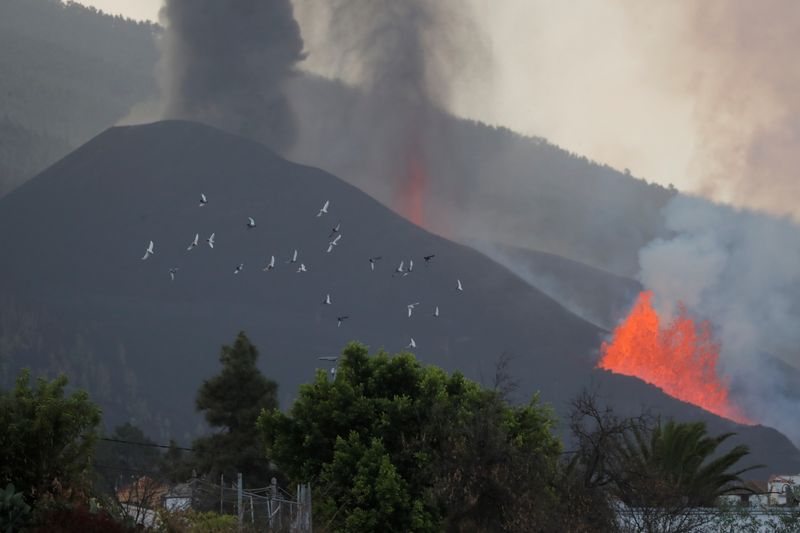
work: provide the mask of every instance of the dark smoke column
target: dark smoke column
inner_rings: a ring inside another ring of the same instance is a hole
[[[159,17],[166,30],[161,42],[162,56],[158,69],[164,117],[201,121],[260,141],[279,151],[289,148],[296,138],[296,127],[293,115],[284,91],[285,82],[294,74],[296,65],[303,57],[303,42],[290,0],[166,0]]]

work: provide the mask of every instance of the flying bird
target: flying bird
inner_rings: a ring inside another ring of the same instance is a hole
[[[410,342],[406,347],[407,348],[416,348],[416,344],[414,338],[412,338],[411,337]]]
[[[338,234],[329,244],[327,251],[329,254],[333,249],[338,243],[342,236],[341,234]]]
[[[212,233],[210,237],[207,240],[207,242],[210,248],[214,248],[215,237],[215,233]]]
[[[435,254],[431,254],[423,257],[426,265],[429,264],[432,259],[436,257],[436,255]]]
[[[399,274],[403,274],[405,273],[404,266],[404,261],[401,261],[401,262],[397,268],[396,267],[394,274],[392,275]]]
[[[346,316],[341,316],[337,317],[337,328],[340,327],[345,320],[349,319],[349,316],[345,315]]]
[[[459,292],[463,292],[463,288],[462,283],[460,279],[457,279],[457,289]]]
[[[330,294],[326,294],[325,298],[322,303],[325,305],[330,305],[332,304]]]
[[[286,263],[296,263],[297,261],[298,255],[298,251],[295,249],[293,252],[292,256],[288,261],[287,259]]]
[[[148,242],[150,243],[149,244],[144,255],[141,259],[144,260],[148,259],[151,255],[154,255],[154,244],[152,240]]]
[[[275,259],[274,255],[272,255],[270,261],[263,269],[263,271],[269,271],[273,269],[275,265]]]
[[[170,276],[172,281],[176,280],[175,279],[175,276],[179,269],[177,268],[172,268],[169,270],[169,274]]]
[[[409,304],[407,306],[408,318],[411,318],[413,310],[421,302],[415,302],[417,303]]]
[[[439,317],[439,307],[437,306],[436,305],[433,316],[437,318]]]
[[[321,208],[316,216],[320,217],[324,214],[328,214],[328,210],[330,203],[330,201],[326,200],[322,208]]]
[[[382,259],[382,257],[380,256],[373,256],[375,257],[370,257],[369,260],[370,266],[372,271],[374,271],[375,265],[376,262]]]
[[[404,277],[408,275],[413,272],[413,260],[409,260],[409,265],[406,271],[401,274],[404,276]]]
[[[206,205],[208,201],[207,202],[207,198],[205,194],[201,193],[199,207],[202,207]]]
[[[239,274],[243,269],[244,265],[245,264],[241,263],[237,265],[235,269],[234,274]]]
[[[334,228],[332,228],[330,235],[329,233],[329,238],[333,237],[335,234],[339,232],[341,224],[341,222],[338,222]]]
[[[254,219],[252,218],[254,217],[248,217],[248,221],[246,227],[249,229],[256,227],[256,224]]]
[[[189,251],[198,246],[199,238],[199,234],[196,234],[194,239],[187,249],[187,251]]]
[[[302,262],[296,272],[298,273],[307,272],[307,268],[306,267]]]

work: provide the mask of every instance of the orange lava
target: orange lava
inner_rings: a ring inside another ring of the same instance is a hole
[[[416,154],[412,154],[408,158],[406,165],[406,175],[400,193],[399,203],[402,215],[415,224],[420,227],[424,226],[424,199],[427,180],[427,176],[424,167]]]
[[[658,315],[651,304],[652,292],[642,292],[627,319],[614,330],[612,342],[602,344],[599,367],[620,374],[634,376],[660,388],[666,393],[680,400],[691,403],[720,416],[745,424],[753,424],[730,402],[727,384],[716,374],[720,347],[712,339],[708,322],[696,325],[681,305],[677,316],[666,326],[662,325]]]

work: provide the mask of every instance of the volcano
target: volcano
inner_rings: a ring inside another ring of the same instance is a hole
[[[353,339],[395,353],[415,339],[417,358],[490,385],[496,360],[504,353],[511,356],[511,374],[519,381],[519,400],[537,392],[560,413],[583,387],[590,387],[622,413],[638,412],[643,406],[666,416],[707,421],[712,432],[735,431],[752,450],[752,462],[767,464],[772,471],[800,471],[799,451],[779,432],[760,426],[742,426],[675,399],[641,380],[595,368],[599,348],[607,331],[588,322],[486,255],[428,232],[328,172],[284,160],[262,145],[194,122],[170,121],[109,129],[0,201],[0,290],[0,377],[7,386],[21,366],[49,374],[64,371],[102,406],[109,426],[129,419],[158,438],[188,439],[204,430],[194,410],[194,395],[202,380],[218,372],[218,349],[243,329],[260,349],[262,371],[278,382],[281,406],[289,406],[300,384],[312,380],[320,356],[331,355]],[[329,254],[327,250],[332,228],[340,223],[341,240]],[[392,275],[401,260],[407,266],[412,259],[415,265],[409,276]],[[285,263],[295,249],[308,272],[297,273],[297,264]],[[150,239],[155,242],[155,255],[141,261]],[[277,266],[267,273],[261,269],[274,254]],[[195,234],[201,235],[200,247],[186,251]],[[326,201],[331,202],[328,215],[315,216]],[[201,192],[209,199],[206,207],[197,207]],[[202,242],[214,232],[213,250]],[[406,306],[420,301],[409,319]],[[372,271],[368,258],[382,256]],[[337,316],[351,317],[338,328]],[[248,217],[253,217],[257,226],[247,228]],[[436,255],[426,266],[423,256]],[[321,304],[329,293],[332,305]]]

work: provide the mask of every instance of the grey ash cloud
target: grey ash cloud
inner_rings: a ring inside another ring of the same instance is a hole
[[[166,0],[159,16],[166,29],[160,40],[162,55],[157,72],[162,94],[163,117],[196,120],[256,139],[278,150],[290,147],[297,134],[295,120],[285,92],[285,83],[296,73],[296,64],[304,58],[303,42],[290,0]]]

